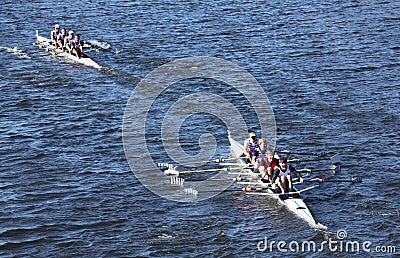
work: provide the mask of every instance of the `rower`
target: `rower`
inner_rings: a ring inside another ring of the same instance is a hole
[[[57,46],[57,37],[60,32],[60,28],[59,24],[55,24],[54,28],[55,29],[51,31],[51,37],[50,35],[51,41],[53,46]]]
[[[79,58],[81,58],[83,55],[83,44],[84,44],[80,39],[80,37],[78,33],[77,35],[75,35],[74,39],[71,43],[72,49],[72,54],[74,54]]]
[[[261,159],[265,157],[266,151],[266,143],[264,139],[259,139],[258,141],[258,145],[251,153],[251,162],[253,165],[257,165],[255,164],[258,163],[259,159]]]
[[[297,172],[295,168],[291,165],[287,163],[287,158],[285,157],[281,157],[277,166],[275,166],[274,173],[272,180],[272,184],[273,183],[278,185],[282,193],[285,193],[293,191],[292,180],[291,173],[294,173],[299,179],[302,184],[304,181],[299,172]]]
[[[256,172],[261,172],[260,167],[260,162],[265,158],[266,158],[267,147],[266,142],[264,139],[259,139],[258,141],[258,145],[251,153],[251,163],[254,167],[255,170],[259,170]],[[254,170],[253,172],[255,172]]]
[[[73,50],[72,46],[72,42],[74,39],[74,33],[71,29],[68,33],[68,37],[65,37],[64,44],[65,48],[67,49],[70,54],[72,54],[72,50]]]
[[[258,144],[257,140],[256,135],[254,132],[250,132],[249,134],[249,138],[244,141],[244,153],[247,158],[247,162],[250,163],[251,163],[252,159],[252,155],[254,150],[259,147]]]
[[[277,166],[279,162],[279,157],[275,152],[275,157],[273,150],[269,148],[266,148],[266,152],[265,156],[261,159],[259,161],[259,168],[261,175],[261,180],[265,182],[272,182],[273,173],[275,168],[275,166]]]
[[[58,34],[57,39],[57,48],[61,49],[63,52],[65,49],[65,43],[66,33],[66,29],[64,28],[62,28],[60,33]]]

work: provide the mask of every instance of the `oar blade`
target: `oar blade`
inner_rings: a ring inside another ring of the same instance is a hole
[[[333,165],[332,164],[331,169],[333,172],[333,174],[339,173],[341,170],[341,166],[339,165]]]
[[[362,178],[363,177],[360,176],[352,178],[352,183],[362,183]]]
[[[179,176],[179,172],[177,170],[173,169],[168,169],[164,171],[164,175],[169,176]]]

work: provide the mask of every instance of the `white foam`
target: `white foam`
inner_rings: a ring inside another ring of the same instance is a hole
[[[0,50],[3,51],[5,51],[16,55],[20,58],[31,59],[31,57],[26,53],[22,51],[22,50],[15,46],[16,47],[8,47],[0,46]]]

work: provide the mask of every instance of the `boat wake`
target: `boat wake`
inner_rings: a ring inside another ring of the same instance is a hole
[[[96,51],[109,51],[113,53],[118,54],[124,51],[122,50],[124,49],[120,49],[114,48],[116,49],[111,48],[111,44],[107,42],[99,41],[95,39],[91,39],[86,42],[89,43],[90,43],[92,47],[96,49]]]
[[[31,58],[28,54],[24,52],[20,49],[17,47],[8,47],[0,46],[0,51],[2,51],[6,52],[11,53],[18,56],[19,58],[30,59],[31,59]]]
[[[123,49],[119,49],[121,50],[117,49],[113,52],[116,54],[120,54],[119,53],[123,52]]]
[[[109,43],[100,41],[94,39],[94,40],[91,39],[86,42],[90,43],[93,46],[99,49],[104,50],[109,50],[111,46]]]

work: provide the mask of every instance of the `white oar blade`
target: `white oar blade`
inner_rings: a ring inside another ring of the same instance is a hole
[[[179,171],[172,169],[168,169],[164,171],[164,175],[171,176],[179,176]]]
[[[336,165],[333,165],[332,170],[333,170],[333,174],[339,173],[341,170],[341,166],[340,165],[334,166]]]

